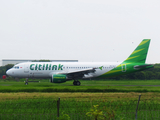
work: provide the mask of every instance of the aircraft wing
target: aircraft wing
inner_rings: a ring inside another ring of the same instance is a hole
[[[59,73],[57,74],[62,74],[67,75],[68,79],[74,79],[83,78],[85,74],[86,75],[90,73],[94,73],[96,70],[95,69],[97,68],[90,68],[88,69],[74,70],[66,72]]]

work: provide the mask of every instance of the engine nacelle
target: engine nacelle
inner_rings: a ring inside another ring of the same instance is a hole
[[[60,74],[54,74],[56,75],[52,75],[52,77],[51,82],[54,83],[61,83],[66,82],[66,75]]]

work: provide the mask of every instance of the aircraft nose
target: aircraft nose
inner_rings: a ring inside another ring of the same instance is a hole
[[[6,74],[9,76],[11,76],[12,73],[10,69],[6,71]]]

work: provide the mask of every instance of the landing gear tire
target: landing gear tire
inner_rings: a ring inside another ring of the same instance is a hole
[[[28,82],[25,82],[25,85],[28,85]]]
[[[80,86],[81,82],[80,84],[80,81],[75,81],[74,80],[73,85]]]
[[[81,82],[80,84],[80,81],[77,81],[77,86],[80,86]]]
[[[28,85],[28,78],[26,78],[25,86],[26,85]]]
[[[73,85],[77,85],[77,81],[75,81],[74,80]]]

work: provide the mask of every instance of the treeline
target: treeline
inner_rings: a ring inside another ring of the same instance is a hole
[[[160,64],[155,64],[154,68],[152,68],[142,71],[133,73],[126,75],[119,76],[110,78],[106,78],[109,79],[120,80],[124,79],[122,80],[126,79],[137,80],[135,79],[144,80],[159,79],[160,79]],[[0,77],[1,79],[3,75],[6,75],[6,71],[14,66],[13,64],[7,64],[9,65],[1,66],[0,69]]]
[[[6,75],[6,71],[14,66],[14,64],[8,64],[4,66],[0,66],[0,77],[1,79],[3,75]]]

